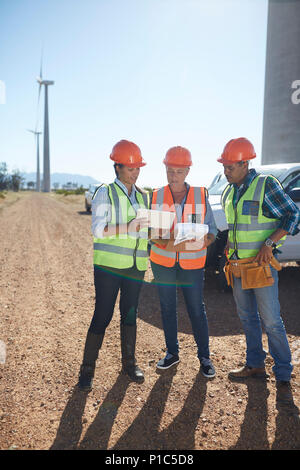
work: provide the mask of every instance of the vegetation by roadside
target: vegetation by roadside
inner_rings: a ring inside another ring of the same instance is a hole
[[[10,173],[8,172],[8,168],[6,163],[4,162],[0,162],[0,195],[4,190],[8,190],[19,191],[21,185],[24,179],[21,174],[19,170],[14,170]]]
[[[13,204],[19,200],[23,195],[27,195],[29,192],[25,191],[27,192],[21,191],[23,192],[7,191],[0,191],[0,211],[5,207],[9,206]]]
[[[87,189],[82,187],[77,188],[73,190],[63,189],[58,189],[54,191],[56,195],[57,194],[66,196],[75,195],[80,195],[84,194]]]

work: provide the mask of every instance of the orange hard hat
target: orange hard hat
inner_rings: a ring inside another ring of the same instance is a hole
[[[122,140],[115,144],[110,155],[110,159],[114,161],[115,163],[120,164],[133,168],[137,168],[146,165],[146,162],[143,160],[140,149],[137,145],[132,142],[126,140]]]
[[[256,157],[256,153],[255,152],[254,147],[251,142],[247,139],[243,137],[240,138],[232,139],[225,145],[223,152],[221,156],[217,161],[224,164],[229,164],[236,163],[242,161],[247,161]]]
[[[175,146],[177,147],[173,147],[168,150],[164,159],[163,162],[166,166],[183,167],[190,167],[192,164],[192,160],[190,151],[185,148],[180,146]]]

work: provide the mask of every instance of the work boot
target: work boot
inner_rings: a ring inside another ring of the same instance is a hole
[[[82,365],[81,364],[79,377],[78,386],[82,391],[90,391],[92,388],[92,384],[94,376],[96,361],[98,357],[99,351],[102,345],[104,334],[95,334],[88,331],[85,346]]]
[[[122,371],[129,376],[131,380],[140,383],[144,381],[144,377],[143,373],[136,363],[135,356],[136,334],[137,325],[127,325],[121,324],[121,342],[122,364]]]
[[[256,368],[245,365],[242,368],[230,371],[228,375],[229,378],[236,379],[240,379],[247,378],[251,377],[264,378],[268,377],[268,374],[266,374],[265,367],[262,367]]]
[[[290,382],[288,381],[277,381],[276,384],[276,401],[280,403],[291,405],[293,404],[293,397]]]

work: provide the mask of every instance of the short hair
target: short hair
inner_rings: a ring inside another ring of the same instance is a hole
[[[114,169],[116,177],[118,178],[118,176],[117,167],[121,167],[120,168],[124,167],[124,165],[119,163],[114,163]]]

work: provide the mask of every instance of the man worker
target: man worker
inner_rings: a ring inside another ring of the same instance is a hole
[[[273,255],[284,240],[287,234],[294,235],[299,232],[300,213],[296,205],[284,191],[278,180],[271,175],[259,175],[255,169],[249,169],[249,161],[256,157],[254,147],[248,139],[242,137],[230,140],[225,146],[222,154],[218,161],[223,164],[224,172],[229,184],[224,190],[222,196],[222,204],[229,228],[228,239],[228,269],[238,314],[243,326],[246,338],[246,363],[242,368],[230,371],[229,378],[245,378],[255,376],[266,376],[264,361],[267,353],[263,350],[261,322],[264,326],[268,339],[269,351],[274,361],[273,371],[276,379],[278,397],[290,399],[291,395],[290,383],[292,368],[290,350],[284,325],[281,316],[278,295],[278,274],[276,269],[282,269]]]

